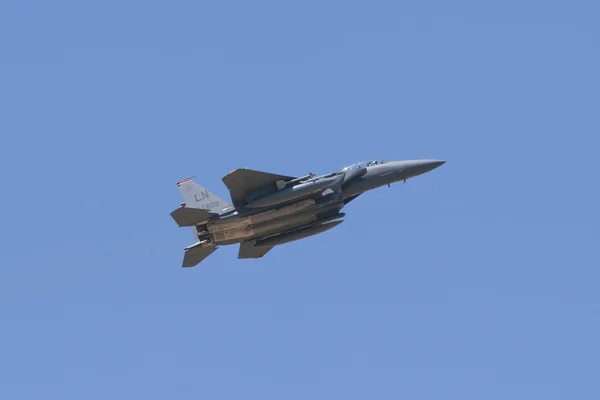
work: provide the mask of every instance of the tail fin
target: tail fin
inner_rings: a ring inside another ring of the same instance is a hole
[[[220,214],[230,211],[234,209],[233,205],[226,201],[220,198],[192,180],[190,177],[176,183],[183,197],[186,207],[203,209]]]

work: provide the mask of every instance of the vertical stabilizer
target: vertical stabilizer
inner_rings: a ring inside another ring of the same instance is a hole
[[[195,182],[190,178],[180,181],[176,183],[184,200],[186,207],[204,209],[214,213],[221,214],[233,210],[234,208],[230,203],[222,199]]]

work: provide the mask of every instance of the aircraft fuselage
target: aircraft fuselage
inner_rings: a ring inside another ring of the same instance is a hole
[[[414,177],[437,167],[443,162],[425,160],[427,161],[399,161],[369,166],[365,167],[365,173],[343,184],[343,174],[328,176],[320,179],[316,178],[287,189],[292,194],[288,196],[289,200],[285,201],[285,195],[284,191],[279,191],[251,202],[251,207],[241,207],[215,220],[211,221],[199,228],[210,234],[210,242],[223,245],[232,244],[244,241],[256,239],[316,223],[337,214],[344,206],[346,200],[370,190]],[[323,196],[318,193],[337,185],[342,189]],[[295,197],[293,193],[301,193]],[[264,197],[271,200],[263,201]],[[278,198],[284,201],[276,202]],[[261,208],[258,204],[264,204]]]
[[[413,160],[409,161],[374,161],[356,164],[333,173],[316,177],[312,174],[297,178],[245,169],[234,170],[222,179],[228,187],[234,204],[230,204],[189,179],[177,182],[186,203],[170,214],[180,226],[193,226],[197,242],[186,248],[183,266],[195,266],[221,245],[240,243],[239,258],[259,258],[275,246],[324,232],[340,224],[344,215],[340,211],[349,202],[364,192],[423,174],[442,165],[444,161],[432,160]]]

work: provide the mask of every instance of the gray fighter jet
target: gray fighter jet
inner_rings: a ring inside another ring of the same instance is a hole
[[[320,176],[311,173],[301,177],[286,176],[247,169],[236,169],[222,178],[230,193],[232,204],[220,198],[188,178],[176,183],[185,201],[170,215],[180,227],[192,227],[196,243],[184,249],[183,267],[194,267],[215,251],[219,245],[240,244],[238,258],[261,258],[275,246],[324,232],[340,224],[345,214],[339,211],[348,203],[365,192],[379,187],[411,178],[430,171],[442,165],[444,161],[432,160],[388,161],[381,160],[360,162],[346,167],[339,171]]]

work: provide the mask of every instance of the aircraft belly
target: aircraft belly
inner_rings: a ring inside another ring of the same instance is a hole
[[[281,218],[290,216],[290,215],[299,213],[307,210],[315,205],[315,199],[308,199],[306,200],[297,202],[290,205],[270,210],[257,214],[250,216],[253,225],[254,225]]]
[[[212,241],[221,244],[227,244],[247,240],[267,232],[277,231],[278,229],[285,228],[310,220],[307,216],[297,217],[299,214],[304,213],[315,205],[315,201],[312,198],[283,207],[266,211],[258,214],[246,217],[218,220],[206,226],[212,238]]]
[[[228,220],[218,220],[211,224],[206,225],[209,233],[210,233],[212,241],[218,244],[230,244],[274,234],[299,227],[310,224],[326,216],[337,213],[341,207],[341,203],[337,204],[326,204],[322,207],[317,207],[314,199],[309,199],[276,209],[245,217]]]
[[[253,225],[255,237],[260,237],[276,233],[311,223],[317,220],[317,216],[313,213],[309,212],[291,216],[287,218],[282,218],[264,223],[263,224]]]
[[[254,230],[251,222],[249,218],[245,218],[232,221],[227,221],[226,223],[210,224],[207,226],[208,230],[211,235],[214,242],[220,242],[241,240],[254,235]]]
[[[256,241],[255,249],[259,249],[264,248],[268,251],[274,246],[283,244],[298,240],[324,232],[342,223],[343,220],[339,221],[327,222],[320,225],[303,228],[297,231],[285,233]]]

